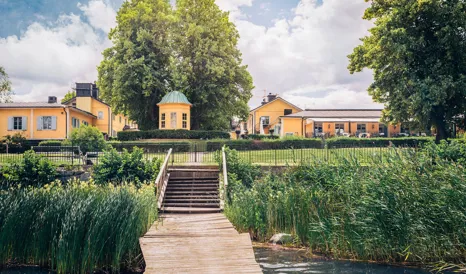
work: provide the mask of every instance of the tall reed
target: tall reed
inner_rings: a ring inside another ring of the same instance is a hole
[[[278,175],[269,174],[255,180],[251,187],[247,187],[231,173],[229,183],[233,192],[225,210],[227,216],[241,231],[250,231],[260,240],[265,240],[276,232],[285,232],[292,233],[313,250],[338,257],[395,262],[405,261],[416,262],[446,262],[457,263],[466,262],[466,168],[460,164],[438,157],[431,151],[414,152],[406,149],[393,149],[385,158],[375,157],[369,166],[360,165],[357,158],[340,159],[339,165],[331,166],[317,162],[303,166],[291,168],[286,172]]]
[[[18,263],[33,264],[50,267],[60,273],[90,273],[97,270],[118,272],[122,269],[140,266],[143,262],[138,240],[147,231],[157,215],[153,186],[144,185],[138,189],[132,185],[112,186],[97,186],[92,183],[74,182],[65,186],[54,183],[42,188],[12,189],[0,193],[0,264]]]

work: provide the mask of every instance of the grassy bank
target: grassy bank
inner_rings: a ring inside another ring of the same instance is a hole
[[[42,188],[15,189],[0,192],[0,265],[7,265],[11,263],[34,264],[49,267],[60,273],[90,273],[96,270],[102,270],[116,272],[126,269],[143,266],[143,260],[137,239],[147,231],[157,215],[153,186],[145,185],[138,189],[131,185],[115,186],[97,186],[91,183],[83,183],[75,182],[64,186],[57,184],[52,184]]]
[[[284,232],[294,234],[296,242],[309,246],[314,251],[340,258],[394,262],[437,263],[438,266],[450,264],[463,264],[466,260],[466,170],[460,163],[440,157],[440,150],[428,149],[416,152],[401,149],[392,151],[383,157],[372,157],[370,169],[360,163],[357,158],[341,158],[338,165],[330,167],[325,163],[317,161],[305,166],[295,167],[280,175],[270,175],[259,174],[257,169],[244,162],[236,152],[229,152],[229,193],[225,213],[235,226],[243,232],[250,231],[259,241],[266,241],[273,233]]]

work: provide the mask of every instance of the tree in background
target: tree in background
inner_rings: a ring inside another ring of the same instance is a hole
[[[133,0],[124,2],[117,16],[117,27],[111,30],[109,37],[114,45],[103,52],[104,59],[98,68],[98,85],[103,99],[113,107],[117,113],[128,113],[131,120],[135,120],[141,129],[149,129],[158,127],[158,109],[156,105],[172,88],[172,62],[173,56],[170,33],[174,19],[172,15],[171,6],[168,0]]]
[[[406,121],[411,121],[418,124],[433,125],[437,130],[437,141],[449,137],[448,125],[454,118],[465,113],[466,103],[466,44],[466,4],[464,0],[420,0],[371,0],[371,6],[366,10],[363,18],[375,22],[375,26],[370,31],[370,35],[362,38],[362,45],[356,47],[349,57],[350,61],[349,69],[351,73],[359,72],[366,68],[372,69],[374,73],[374,82],[369,86],[368,91],[375,101],[386,105],[383,115],[385,121],[394,123]]]
[[[75,90],[71,90],[67,92],[64,97],[61,101],[62,104],[74,98],[75,96],[76,98],[76,92]]]
[[[11,83],[9,79],[8,75],[4,69],[4,68],[0,66],[0,103],[3,103],[12,102],[11,95],[12,97],[13,93],[11,89]]]
[[[175,89],[182,91],[193,105],[191,117],[191,129],[227,129],[233,116],[246,118],[249,109],[247,104],[252,95],[252,78],[245,66],[241,65],[241,52],[236,48],[239,36],[235,26],[228,20],[228,13],[221,11],[213,0],[177,0],[177,10],[173,10],[168,0],[131,0],[124,3],[117,16],[117,27],[110,32],[109,37],[115,45],[103,52],[104,59],[98,68],[99,75],[98,84],[103,99],[119,113],[128,113],[131,119],[136,121],[141,129],[152,129],[158,127],[158,109],[157,104],[165,94]]]
[[[174,34],[177,68],[176,77],[178,88],[184,92],[193,105],[191,116],[191,129],[204,129],[208,130],[229,128],[231,120],[234,116],[246,119],[249,112],[248,102],[252,95],[253,83],[252,78],[247,70],[247,66],[242,65],[241,53],[237,48],[239,35],[234,24],[228,20],[228,12],[222,12],[213,0],[177,0],[175,11],[177,22]]]

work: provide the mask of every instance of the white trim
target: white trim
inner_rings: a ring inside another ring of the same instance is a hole
[[[33,139],[34,137],[34,110],[35,109],[31,108],[30,113],[30,139]]]
[[[285,132],[284,131],[285,127],[284,122],[285,124],[285,119],[282,119],[281,117],[281,129],[280,136],[283,137],[285,136]]]
[[[272,103],[277,100],[281,100],[285,103],[293,107],[294,108],[298,109],[300,112],[304,110],[296,106],[291,103],[280,97],[276,97],[275,99],[269,102],[267,102],[267,103],[257,107],[249,111],[251,112],[255,112],[261,108],[271,103]]]

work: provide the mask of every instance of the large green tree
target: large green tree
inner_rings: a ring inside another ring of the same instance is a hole
[[[11,101],[11,95],[13,95],[13,93],[11,89],[11,82],[9,79],[8,75],[4,69],[4,68],[0,66],[0,103],[12,102]]]
[[[465,113],[466,103],[466,6],[465,0],[367,0],[370,4],[365,13],[363,19],[375,22],[375,26],[370,29],[370,34],[362,39],[362,45],[356,47],[349,57],[350,61],[349,69],[351,73],[358,72],[366,68],[372,69],[375,79],[368,89],[369,93],[376,102],[385,103],[384,120],[391,122],[411,121],[416,124],[433,125],[437,130],[437,141],[449,137],[448,124],[453,118]]]
[[[133,0],[124,2],[117,15],[117,27],[111,30],[109,37],[113,43],[113,47],[106,49],[103,54],[104,59],[98,68],[98,85],[103,99],[115,108],[116,113],[128,113],[131,119],[137,121],[140,128],[145,129],[155,128],[158,124],[158,110],[156,105],[167,92],[173,88],[173,67],[173,51],[171,45],[171,34],[174,18],[169,0]]]
[[[76,92],[73,88],[72,90],[68,91],[65,95],[63,99],[62,98],[61,103],[64,103],[74,98],[75,96],[76,98]]]
[[[237,116],[245,119],[249,111],[247,104],[252,95],[253,84],[251,76],[247,70],[247,66],[242,65],[241,53],[237,47],[239,35],[234,24],[229,21],[228,13],[222,12],[213,0],[176,0],[176,27],[174,31],[177,68],[176,79],[177,87],[184,92],[193,105],[191,115],[192,129],[225,129],[229,127],[232,117]]]

